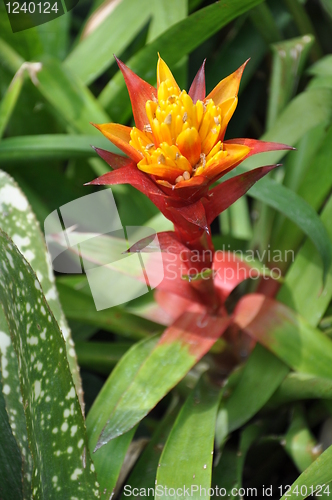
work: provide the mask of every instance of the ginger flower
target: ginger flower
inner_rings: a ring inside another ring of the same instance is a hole
[[[276,166],[263,167],[225,181],[209,191],[208,187],[252,154],[267,151],[292,148],[283,144],[273,143],[250,139],[223,140],[227,126],[237,106],[239,85],[246,62],[232,74],[224,79],[206,96],[205,87],[204,62],[197,74],[188,92],[181,90],[165,62],[159,57],[157,68],[157,89],[140,78],[123,63],[117,59],[118,64],[126,83],[131,101],[136,126],[130,127],[113,123],[95,125],[109,140],[126,154],[127,158],[96,148],[96,152],[109,163],[114,170],[94,180],[91,185],[129,183],[149,197],[167,218],[174,223],[176,232],[181,233],[181,239],[186,242],[198,238],[201,231],[209,232],[209,226],[214,218],[246,192],[256,181]]]

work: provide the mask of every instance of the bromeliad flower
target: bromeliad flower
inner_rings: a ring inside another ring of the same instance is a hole
[[[239,69],[219,83],[206,97],[205,88],[204,62],[197,74],[188,92],[179,88],[170,70],[164,61],[159,57],[157,68],[157,90],[133,73],[126,65],[117,59],[118,64],[126,83],[131,101],[136,127],[131,127],[110,123],[95,126],[114,144],[126,154],[127,158],[99,149],[95,150],[114,170],[94,180],[91,185],[129,183],[148,196],[168,219],[174,223],[177,237],[192,249],[205,231],[209,235],[209,227],[213,219],[241,196],[260,178],[270,171],[274,166],[261,168],[238,176],[220,184],[209,191],[211,185],[251,155],[261,152],[282,149],[293,149],[283,144],[247,139],[224,140],[227,126],[237,106],[239,85],[246,62]]]

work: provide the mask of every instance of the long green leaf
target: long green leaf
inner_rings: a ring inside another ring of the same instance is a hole
[[[174,398],[164,417],[159,424],[146,448],[140,457],[132,472],[127,480],[121,500],[125,500],[128,490],[132,491],[136,488],[154,488],[155,486],[156,473],[161,454],[167,438],[173,426],[179,410],[179,403],[178,398]]]
[[[106,310],[97,311],[90,290],[86,293],[74,287],[67,286],[59,280],[57,286],[59,292],[60,300],[63,306],[67,319],[82,321],[87,324],[94,325],[122,336],[134,339],[141,339],[152,333],[161,331],[161,326],[157,324],[136,316],[128,312],[121,308],[116,306]],[[80,281],[80,285],[85,282]]]
[[[129,67],[143,79],[155,83],[155,73],[151,71],[151,67],[156,60],[158,51],[170,67],[176,64],[181,58],[189,53],[235,18],[261,2],[261,0],[234,0],[230,3],[216,3],[198,11],[170,28],[164,33],[150,43],[128,61]],[[109,111],[114,121],[125,121],[130,115],[130,105],[122,75],[118,73],[105,88],[100,95],[100,102]]]
[[[302,373],[295,373],[291,372],[283,381],[273,395],[268,404],[269,407],[274,407],[297,400],[316,399],[332,399],[332,381],[329,379],[318,377]]]
[[[275,209],[282,213],[301,228],[314,244],[323,262],[323,281],[325,281],[332,262],[332,247],[327,230],[314,209],[294,192],[272,179],[264,178],[258,184],[253,186],[248,192],[249,195]],[[243,167],[239,167],[239,172],[243,171]]]
[[[91,135],[98,135],[99,133],[90,123],[101,123],[110,122],[109,118],[92,94],[76,75],[74,75],[68,67],[60,64],[56,59],[48,58],[42,61],[41,69],[37,72],[35,84],[37,88],[48,102],[52,105],[56,113],[70,129],[77,133],[83,133]]]
[[[211,473],[213,457],[214,429],[221,392],[210,384],[203,376],[188,398],[180,412],[167,440],[158,465],[156,483],[157,493],[154,498],[169,498],[166,489],[174,488],[177,493],[177,497],[190,495],[183,488],[189,488],[191,498],[209,498],[208,490],[211,485]],[[178,488],[182,489],[182,494],[178,493]],[[157,488],[161,489],[160,494]]]
[[[313,493],[317,487],[324,487],[316,490],[321,497],[326,489],[328,489],[328,496],[330,495],[331,487],[329,484],[332,480],[331,466],[332,454],[332,446],[331,446],[314,461],[299,477],[292,485],[290,489],[281,497],[281,500],[294,499],[303,500]]]
[[[5,139],[0,142],[0,161],[4,163],[22,163],[34,161],[57,160],[55,159],[63,160],[73,158],[87,158],[97,156],[91,146],[99,147],[117,153],[120,151],[102,136],[73,135],[57,134],[46,134],[44,135],[38,135],[14,137],[10,137]]]
[[[161,399],[172,388],[181,380],[194,365],[212,346],[225,330],[230,322],[227,318],[215,317],[206,314],[192,313],[185,313],[166,329],[159,342],[144,362],[131,382],[124,392],[111,413],[97,444],[96,449],[100,448],[111,440],[129,430],[147,414]]]
[[[296,96],[283,111],[274,124],[275,125],[259,138],[263,140],[279,142],[294,146],[304,134],[313,128],[321,124],[329,124],[332,120],[332,90],[328,89],[311,89]],[[283,151],[276,151],[253,156],[244,161],[242,165],[247,169],[251,169],[264,164],[274,164],[279,162],[286,153]],[[289,154],[297,154],[292,152]]]
[[[288,367],[275,356],[258,344],[247,361],[239,379],[233,390],[229,395],[226,384],[223,396],[220,410],[218,414],[216,436],[218,445],[220,446],[228,434],[241,426],[251,418],[262,408],[272,395],[286,375],[288,371]]]
[[[322,317],[332,297],[332,269],[329,271],[324,289],[321,284],[317,277],[320,267],[319,258],[311,241],[307,241],[297,255],[295,260],[286,276],[285,281],[278,294],[278,299],[294,309],[305,318],[312,326],[316,326]],[[328,237],[332,242],[332,228],[331,224],[332,216],[332,196],[324,208],[321,216],[321,220],[326,226],[328,233]]]
[[[123,393],[131,382],[154,347],[158,339],[153,337],[136,344],[126,353],[111,374],[101,390],[87,416],[86,423],[90,449],[93,450],[96,446],[99,436],[107,422],[109,415],[116,406]],[[105,499],[108,499],[114,489],[125,455],[133,436],[135,430],[132,429],[124,435],[120,436],[95,452],[93,456],[99,483]]]
[[[325,378],[332,379],[332,367],[331,363],[332,353],[332,340],[313,327],[298,314],[288,307],[276,301],[259,294],[251,294],[243,297],[237,305],[234,314],[234,319],[236,324],[277,356],[290,367],[297,371]]]
[[[316,460],[321,451],[317,443],[308,426],[303,414],[303,410],[299,405],[294,407],[291,424],[285,436],[285,449],[292,459],[300,472],[302,472]]]
[[[13,179],[7,174],[0,170],[0,213],[2,217],[0,224],[2,230],[12,237],[14,242],[27,260],[33,267],[42,286],[46,298],[59,325],[66,343],[66,349],[68,360],[75,384],[78,395],[83,408],[83,396],[78,366],[69,328],[61,308],[56,291],[52,267],[49,256],[47,252],[45,242],[37,221],[26,198]]]
[[[23,499],[31,498],[31,482],[33,470],[33,463],[28,441],[27,428],[26,419],[23,406],[19,377],[19,370],[17,357],[12,342],[9,327],[2,308],[0,304],[0,349],[1,361],[2,383],[2,396],[4,399],[6,411],[9,416],[9,423],[21,455],[22,489]]]
[[[34,272],[10,239],[1,230],[0,235],[0,297],[9,326],[14,346],[19,362],[19,377],[27,422],[28,436],[34,462],[34,471],[32,481],[33,495],[37,498],[50,500],[59,498],[59,494],[64,497],[77,496],[85,498],[98,497],[93,464],[88,450],[83,418],[67,360],[65,342],[54,317],[41,290],[41,286]]]
[[[22,460],[18,446],[13,435],[6,410],[5,399],[4,399],[2,382],[0,379],[0,474],[1,478],[0,489],[0,496],[2,500],[10,500],[14,498],[18,500],[23,500],[21,469],[22,465]]]
[[[301,180],[297,192],[299,195],[317,211],[318,211],[329,195],[332,187],[332,170],[330,167],[330,161],[332,149],[332,126],[326,132],[325,138],[320,148],[308,167],[306,173]],[[276,239],[278,243],[278,247],[282,252],[286,249],[293,248],[297,248],[303,236],[301,231],[297,228],[290,221],[286,221],[279,231],[280,235]],[[314,135],[311,140],[315,140]]]
[[[15,107],[17,101],[20,94],[23,82],[23,77],[22,73],[20,74],[16,74],[7,90],[7,91],[0,103],[0,140],[1,138],[13,111]]]
[[[65,64],[68,68],[86,84],[88,85],[104,72],[114,61],[113,54],[120,55],[126,47],[135,37],[147,22],[151,14],[151,0],[122,0],[116,8],[107,16],[103,15],[103,21],[89,34],[83,38],[66,59]]]
[[[267,130],[269,130],[273,125],[277,117],[283,110],[295,92],[307,57],[314,42],[314,36],[307,35],[302,37],[280,42],[276,44],[272,45],[273,57],[273,64],[271,78],[270,92],[268,106]]]
[[[126,352],[131,347],[131,343],[103,342],[77,342],[75,345],[79,366],[82,368],[86,368],[104,374],[108,375]]]

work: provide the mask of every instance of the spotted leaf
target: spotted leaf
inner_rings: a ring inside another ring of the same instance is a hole
[[[83,407],[83,396],[80,378],[74,347],[69,328],[59,302],[55,285],[52,267],[46,248],[44,239],[35,216],[25,196],[14,181],[7,173],[0,171],[0,228],[12,238],[15,244],[35,271],[49,305],[58,323],[66,342],[67,357],[82,407]]]
[[[55,318],[43,294],[40,283],[31,267],[8,236],[0,230],[0,298],[9,328],[14,348],[18,359],[19,379],[26,418],[28,439],[33,458],[32,492],[34,498],[49,500],[61,498],[75,498],[84,500],[88,498],[99,497],[98,485],[89,452],[83,416],[67,360],[65,342]]]

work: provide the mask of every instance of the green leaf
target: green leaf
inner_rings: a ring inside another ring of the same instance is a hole
[[[308,202],[317,212],[331,192],[332,184],[332,171],[330,167],[330,159],[332,152],[332,127],[330,126],[326,133],[323,143],[315,156],[312,160],[297,190],[298,195]],[[280,236],[276,238],[278,247],[282,251],[292,248],[297,248],[303,237],[302,232],[289,221],[285,221],[280,230]],[[316,139],[313,135],[312,140]]]
[[[321,497],[326,487],[332,480],[331,464],[332,456],[332,446],[331,446],[323,453],[304,471],[292,485],[290,489],[282,496],[280,500],[294,499],[302,500],[308,497],[318,487],[324,485],[324,486],[321,490],[317,490]],[[301,486],[303,486],[302,492],[301,490]]]
[[[268,104],[268,108],[267,129],[270,129],[295,92],[309,52],[313,45],[315,38],[311,35],[304,36],[277,43],[271,46],[273,54],[273,63],[271,77],[270,92]]]
[[[262,140],[279,142],[294,146],[304,134],[313,128],[321,124],[329,124],[332,119],[332,90],[326,89],[311,89],[296,96],[289,104],[277,119],[272,128],[267,131],[260,139]],[[285,151],[276,151],[253,156],[244,161],[242,165],[248,170],[261,165],[274,164],[279,162],[285,154]],[[293,152],[288,154],[297,154]]]
[[[290,373],[284,380],[275,392],[267,405],[272,408],[287,403],[298,400],[315,399],[332,399],[332,381],[329,379],[318,377],[302,373]]]
[[[148,35],[147,42],[148,43],[152,41],[172,26],[178,22],[186,18],[187,14],[187,0],[153,0],[149,3],[152,7],[153,18],[149,27],[149,31]]]
[[[231,500],[234,500],[236,497],[232,493],[232,489],[238,487],[238,461],[239,463],[238,451],[233,445],[226,443],[227,444],[223,447],[221,456],[217,464],[213,469],[212,483],[214,487],[223,488],[222,493],[226,492],[227,497]],[[215,494],[211,499],[216,500],[220,496]]]
[[[0,38],[0,52],[2,63],[11,73],[15,73],[21,66],[24,62],[24,59],[7,43],[4,39]]]
[[[91,135],[99,135],[100,133],[89,123],[103,123],[111,121],[108,116],[88,89],[68,67],[60,64],[56,59],[47,58],[43,60],[41,68],[36,75],[36,87],[50,104],[56,113],[65,123],[72,130],[77,133],[83,133]]]
[[[158,488],[162,487],[163,492],[156,494],[156,498],[169,498],[164,488],[190,488],[192,498],[209,498],[208,491],[211,485],[211,474],[213,454],[215,421],[220,397],[220,390],[215,387],[208,381],[203,376],[184,404],[170,433],[163,451],[158,465],[156,483]],[[201,493],[200,488],[205,489],[205,493]],[[183,496],[187,495],[183,491]]]
[[[155,333],[161,330],[161,326],[157,324],[139,317],[121,308],[116,306],[106,310],[97,311],[89,287],[86,294],[82,289],[82,285],[87,284],[85,276],[83,280],[79,280],[77,288],[75,288],[75,279],[72,286],[67,286],[65,283],[71,282],[66,278],[59,278],[57,282],[57,286],[60,298],[60,301],[63,306],[65,314],[68,319],[81,321],[87,324],[98,326],[103,329],[131,339],[141,339],[152,333]]]
[[[234,388],[229,392],[226,384],[220,410],[218,414],[216,436],[218,447],[222,444],[227,435],[234,430],[240,427],[257,413],[269,399],[285,377],[289,370],[287,366],[280,360],[261,346],[257,344],[246,363],[238,381]]]
[[[119,150],[109,141],[104,136],[100,136],[49,134],[44,135],[38,135],[14,137],[10,137],[0,141],[0,161],[4,163],[18,163],[35,161],[60,160],[75,158],[93,158],[97,155],[91,146],[97,147],[111,151],[119,154]]]
[[[88,450],[83,418],[67,360],[65,342],[54,317],[41,290],[40,284],[34,272],[7,235],[0,231],[0,297],[9,326],[15,350],[18,358],[20,383],[27,422],[28,436],[34,462],[34,471],[32,479],[32,488],[34,497],[48,500],[60,498],[58,494],[67,496],[98,497],[98,488],[96,489],[94,469]]]
[[[299,471],[302,472],[314,462],[321,452],[321,450],[310,430],[306,422],[303,414],[303,410],[300,406],[296,406],[293,411],[292,420],[289,428],[285,436],[285,450],[292,458]]]
[[[312,326],[316,326],[322,317],[332,298],[332,269],[329,271],[324,289],[317,278],[321,265],[313,244],[311,241],[306,241],[298,253],[293,263],[286,276],[285,281],[278,294],[278,299],[294,309],[305,318]],[[328,231],[328,238],[332,241],[332,229],[331,225],[332,215],[332,196],[327,203],[321,215],[321,219]]]
[[[323,281],[325,281],[332,261],[332,247],[327,230],[314,209],[294,192],[272,179],[264,178],[258,184],[253,186],[248,192],[248,195],[253,197],[258,200],[279,211],[300,227],[305,234],[311,239],[320,255],[323,263]],[[244,171],[241,166],[238,171]]]
[[[110,415],[97,444],[96,449],[100,448],[111,440],[129,430],[147,414],[186,374],[194,365],[212,346],[225,330],[229,323],[228,318],[214,317],[206,314],[192,313],[184,313],[184,314],[169,327],[165,331],[158,343],[142,365],[130,384],[123,393]]]
[[[101,390],[87,416],[86,423],[90,450],[95,449],[99,436],[107,422],[110,413],[113,411],[122,395],[135,376],[158,341],[157,337],[152,337],[136,344],[126,353],[111,374]],[[134,434],[135,429],[133,429],[113,440],[98,450],[94,454],[94,462],[101,491],[105,492],[104,497],[108,499],[114,488],[127,450]]]
[[[297,371],[330,379],[332,378],[332,368],[331,364],[332,352],[332,340],[328,338],[322,333],[308,324],[301,316],[288,307],[274,300],[258,294],[252,294],[243,297],[237,304],[234,314],[234,321],[244,331],[271,351],[290,367]]]
[[[10,426],[3,393],[2,381],[0,379],[0,474],[1,478],[0,491],[0,496],[2,500],[10,500],[14,498],[18,500],[23,500],[21,469],[22,465],[22,460],[21,455]]]
[[[273,15],[266,3],[262,3],[264,4],[259,5],[252,10],[249,15],[252,22],[256,29],[261,35],[267,44],[269,45],[277,41],[281,40],[282,36],[277,26]]]
[[[147,22],[151,14],[151,1],[147,0],[122,0],[111,13],[107,15],[103,14],[103,20],[92,32],[85,36],[69,55],[65,62],[65,66],[67,67],[87,85],[94,81],[99,76],[114,62],[113,54],[119,56],[140,31]]]
[[[28,441],[26,419],[23,407],[19,376],[18,360],[12,342],[10,334],[10,330],[4,314],[3,309],[0,304],[0,349],[1,361],[2,383],[2,393],[1,395],[4,399],[6,410],[9,417],[9,422],[11,430],[16,440],[13,453],[17,445],[20,451],[22,471],[22,479],[21,477],[23,498],[31,498],[31,482],[33,471],[33,463]]]
[[[131,343],[103,342],[76,342],[75,348],[80,368],[87,368],[96,372],[108,375],[126,352],[131,347]]]
[[[7,174],[0,170],[0,201],[1,227],[12,239],[29,263],[31,263],[36,273],[41,284],[47,301],[58,323],[66,342],[66,349],[69,365],[72,373],[76,388],[82,406],[83,408],[83,396],[78,366],[69,328],[61,308],[56,291],[52,267],[43,236],[40,230],[39,225],[30,207],[26,198],[12,178]]]
[[[4,132],[8,122],[15,107],[17,101],[20,94],[23,82],[23,77],[22,73],[16,73],[6,93],[0,103],[0,140]]]
[[[332,0],[320,0],[320,2],[325,10],[327,12],[331,19],[332,19]]]
[[[149,443],[142,454],[129,477],[126,481],[126,485],[130,487],[131,491],[135,488],[154,488],[155,486],[156,473],[161,454],[167,438],[173,426],[179,410],[178,398],[174,398],[164,417],[159,424],[152,437]],[[125,500],[127,494],[123,493],[120,500]]]
[[[128,66],[143,79],[155,84],[155,70],[151,71],[159,51],[163,58],[171,68],[184,56],[189,53],[235,18],[261,2],[261,0],[234,0],[230,3],[217,3],[201,9],[180,22],[174,25],[156,39],[151,42],[128,61]],[[118,73],[109,83],[100,95],[100,102],[111,114],[114,121],[124,121],[131,115],[130,104],[122,75]]]
[[[332,76],[332,55],[325,55],[327,56],[323,57],[308,69],[308,73],[312,75],[321,76]]]

